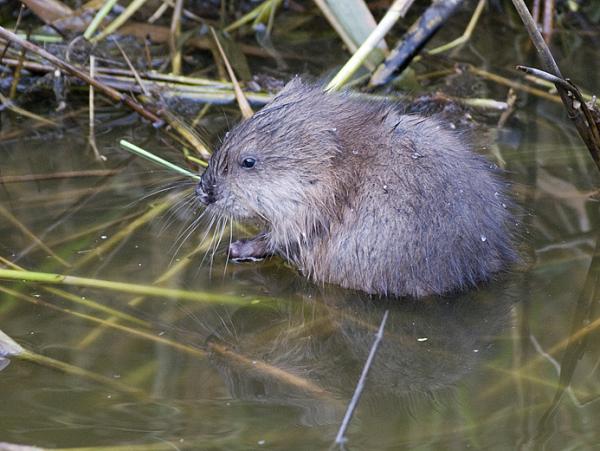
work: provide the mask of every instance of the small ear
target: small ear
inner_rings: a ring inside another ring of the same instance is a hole
[[[301,91],[306,86],[300,77],[296,75],[288,82],[276,96],[277,99],[281,99],[285,97],[293,97],[297,93]]]

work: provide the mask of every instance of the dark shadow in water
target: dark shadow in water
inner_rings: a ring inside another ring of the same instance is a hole
[[[421,408],[435,408],[453,400],[453,389],[461,379],[477,369],[490,355],[493,342],[507,325],[516,290],[513,276],[511,282],[502,282],[452,298],[432,298],[420,300],[405,300],[372,298],[356,292],[330,287],[319,289],[300,282],[302,288],[294,290],[300,300],[276,304],[269,308],[250,305],[236,310],[216,328],[207,340],[207,346],[218,344],[256,361],[264,362],[306,379],[324,390],[329,396],[322,398],[285,383],[275,377],[240,367],[216,353],[211,357],[232,397],[242,400],[281,406],[295,406],[302,409],[302,422],[309,426],[339,424],[359,377],[385,310],[390,309],[383,339],[373,362],[354,422],[377,412],[393,412],[416,417]],[[271,280],[265,286],[283,286],[286,282]],[[288,286],[286,298],[290,298]]]

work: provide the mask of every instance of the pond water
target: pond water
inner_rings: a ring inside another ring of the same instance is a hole
[[[190,193],[191,184],[172,191],[159,191],[179,179],[119,150],[118,141],[124,137],[179,163],[180,153],[166,147],[159,133],[121,110],[103,106],[99,112],[98,148],[109,159],[104,165],[94,161],[87,143],[86,118],[70,118],[59,133],[31,129],[18,136],[10,136],[26,125],[14,116],[2,113],[1,177],[111,168],[112,174],[3,183],[0,187],[0,205],[6,213],[0,223],[0,255],[30,270],[149,285],[158,280],[161,286],[205,293],[203,301],[187,301],[166,297],[141,297],[108,290],[0,282],[0,329],[29,351],[93,372],[94,378],[16,357],[0,373],[0,441],[51,448],[102,446],[148,449],[326,449],[332,444],[386,309],[390,311],[385,332],[347,435],[349,449],[588,449],[600,444],[600,351],[598,295],[598,191],[600,175],[560,106],[522,94],[517,113],[496,135],[489,159],[502,160],[521,207],[520,229],[528,267],[518,268],[502,280],[452,299],[415,301],[371,299],[339,288],[313,286],[278,259],[252,264],[227,264],[221,246],[200,230],[188,235],[187,227],[199,211],[177,193]],[[509,68],[525,58],[514,49],[527,41],[521,34],[482,38],[460,50],[461,59],[471,62],[500,44],[507,52],[489,68]],[[571,77],[587,89],[599,92],[595,52],[581,46],[577,55],[560,56]],[[231,109],[217,107],[202,122],[213,135],[223,134]],[[137,323],[69,301],[60,288],[77,300],[94,301],[134,316]],[[8,217],[13,217],[61,257],[51,256]],[[488,86],[492,94],[502,100],[506,89]],[[236,228],[234,237],[248,233]]]

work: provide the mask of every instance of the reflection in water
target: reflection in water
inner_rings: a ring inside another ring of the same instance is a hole
[[[319,291],[304,288],[302,302],[287,303],[266,309],[251,305],[237,310],[213,331],[208,341],[209,349],[218,346],[212,357],[231,395],[237,399],[280,405],[291,405],[302,408],[302,421],[308,425],[339,425],[347,402],[350,398],[369,352],[384,312],[389,310],[385,333],[371,368],[355,421],[369,421],[370,417],[388,411],[398,415],[398,410],[416,416],[422,404],[429,408],[452,398],[453,389],[465,376],[479,367],[491,351],[493,341],[508,324],[510,310],[514,300],[513,291],[505,281],[502,289],[476,291],[453,299],[427,299],[419,301],[382,300],[332,287]],[[223,359],[220,351],[225,347],[256,361],[264,361],[304,378],[324,390],[326,396],[318,397],[288,384],[271,374],[259,373],[238,365],[231,359]]]

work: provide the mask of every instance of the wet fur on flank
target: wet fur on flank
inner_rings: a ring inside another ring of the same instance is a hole
[[[257,251],[280,255],[315,281],[332,283],[374,294],[418,297],[455,292],[488,280],[516,259],[510,228],[512,221],[504,184],[486,159],[476,153],[466,137],[435,118],[401,114],[398,106],[390,102],[365,100],[348,93],[324,93],[321,86],[306,84],[296,77],[263,109],[228,133],[221,147],[213,156],[199,186],[212,195],[208,208],[219,214],[239,220],[258,219],[265,224],[265,232],[257,242]],[[253,168],[244,168],[240,163],[250,156],[257,161]]]

